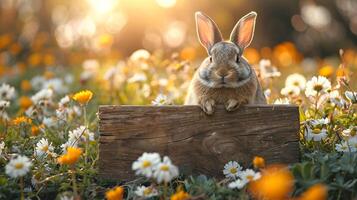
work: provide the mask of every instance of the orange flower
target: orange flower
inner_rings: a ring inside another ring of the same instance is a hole
[[[84,105],[86,105],[92,98],[93,94],[92,92],[88,90],[83,90],[85,91],[81,91],[77,93],[73,96],[73,99],[83,106]]]
[[[327,198],[328,190],[326,186],[322,184],[316,184],[312,186],[309,189],[303,193],[300,198],[297,199],[301,200],[326,200]]]
[[[34,53],[30,55],[28,59],[28,63],[32,66],[37,66],[41,63],[42,59],[42,56],[38,53]]]
[[[192,47],[187,47],[183,49],[182,50],[180,53],[180,55],[181,59],[186,60],[194,60],[194,59],[196,56],[196,52],[194,48]]]
[[[264,168],[265,166],[265,162],[264,158],[257,156],[255,156],[253,160],[253,162],[254,168],[258,169],[259,168]]]
[[[43,58],[43,61],[46,66],[51,66],[55,64],[55,57],[51,54],[45,54]]]
[[[171,196],[170,200],[185,200],[189,198],[190,198],[190,196],[187,192],[180,190],[178,191],[174,194]]]
[[[293,189],[294,181],[293,177],[290,171],[286,167],[282,166],[272,166],[262,171],[262,176],[259,180],[252,182],[249,186],[249,190],[253,196],[257,199],[272,200],[279,200],[288,199],[289,196]]]
[[[32,126],[31,129],[31,135],[33,136],[37,136],[40,131],[40,127],[38,126]]]
[[[23,96],[19,98],[19,104],[21,108],[25,110],[27,109],[33,104],[31,99],[30,98],[26,96]]]
[[[75,164],[79,158],[82,153],[82,150],[80,148],[72,147],[68,147],[67,149],[67,153],[63,155],[58,158],[58,162],[63,165],[65,164],[70,165]]]
[[[23,91],[27,91],[31,90],[32,86],[30,82],[31,81],[26,80],[22,80],[24,81],[21,81],[21,88]]]
[[[319,70],[319,75],[327,77],[330,77],[334,72],[334,68],[332,66],[328,65],[327,65],[323,67]]]
[[[12,124],[15,125],[25,124],[26,123],[31,124],[32,122],[32,120],[31,119],[24,116],[20,116],[22,117],[18,117],[12,120]]]
[[[43,75],[46,79],[50,79],[54,78],[55,74],[53,72],[49,71],[45,71]]]
[[[114,188],[106,192],[105,197],[106,195],[107,200],[122,200],[123,198],[124,192],[124,188],[119,186]]]

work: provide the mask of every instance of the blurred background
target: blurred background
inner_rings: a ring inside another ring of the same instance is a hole
[[[187,62],[192,68],[181,73],[185,75],[183,82],[187,85],[194,69],[206,54],[196,38],[194,15],[195,11],[203,11],[216,21],[224,37],[228,39],[230,32],[237,21],[247,13],[253,10],[258,13],[256,32],[253,42],[244,54],[252,64],[258,64],[263,59],[269,59],[272,65],[282,72],[281,83],[289,73],[298,72],[310,77],[317,74],[328,77],[354,71],[357,65],[357,0],[351,0],[210,0],[83,0],[0,0],[0,70],[1,80],[7,81],[11,76],[16,78],[20,74],[31,74],[34,69],[41,68],[47,70],[54,66],[69,67],[79,71],[83,70],[88,72],[81,75],[81,80],[86,78],[91,70],[92,76],[98,72],[92,68],[100,68],[101,74],[105,77],[106,70],[113,66],[127,65],[126,78],[135,78],[137,71],[127,66],[138,66],[137,64],[120,63],[128,58],[148,58],[152,55],[161,55],[143,65],[140,62],[141,70],[151,67],[168,66],[164,58],[170,58],[169,63],[174,63],[178,60]],[[152,79],[171,76],[172,71],[167,69],[158,71],[167,75],[153,75]],[[342,72],[338,70],[342,60],[347,68]],[[343,49],[343,54],[339,53],[339,49]],[[172,77],[167,80],[178,78]],[[354,76],[352,72],[348,75]]]
[[[259,15],[257,24],[256,33],[252,46],[256,48],[271,47],[286,41],[290,41],[294,43],[298,51],[307,56],[317,56],[324,57],[336,54],[340,48],[355,48],[357,40],[357,1],[353,0],[267,0],[263,1],[257,0],[230,0],[216,1],[196,0],[194,2],[187,0],[49,0],[0,0],[0,22],[1,44],[0,48],[6,44],[7,33],[12,36],[11,40],[17,40],[21,48],[37,43],[45,42],[56,48],[57,46],[65,51],[78,50],[85,50],[96,53],[107,52],[108,48],[117,50],[120,55],[130,55],[135,49],[144,48],[150,50],[163,49],[169,51],[175,51],[190,47],[197,48],[198,44],[195,33],[194,20],[194,11],[204,11],[216,21],[225,37],[228,38],[231,30],[240,17],[252,10],[257,11]]]

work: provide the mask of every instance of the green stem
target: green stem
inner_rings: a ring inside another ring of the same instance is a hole
[[[83,106],[83,112],[84,120],[84,124],[87,129],[88,126],[87,121],[87,117],[86,106]]]
[[[20,190],[21,194],[20,199],[23,200],[24,200],[24,182],[23,177],[20,177],[20,188],[21,192]]]
[[[73,164],[72,170],[72,174],[71,172],[72,178],[72,183],[73,191],[75,199],[76,199],[78,195],[77,186],[76,179],[75,168]]]
[[[164,184],[164,189],[163,193],[164,199],[168,199],[166,198],[167,196],[167,186],[168,188],[166,181]]]

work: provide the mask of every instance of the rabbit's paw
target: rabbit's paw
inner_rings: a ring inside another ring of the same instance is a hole
[[[230,99],[226,102],[225,107],[228,112],[229,112],[233,111],[237,109],[238,109],[241,104],[241,103],[234,99]]]
[[[212,115],[214,111],[215,101],[211,99],[203,101],[202,101],[200,105],[204,112],[209,115]]]

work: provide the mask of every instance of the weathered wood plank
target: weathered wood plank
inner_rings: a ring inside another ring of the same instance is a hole
[[[99,165],[99,174],[101,178],[112,179],[129,180],[135,177],[130,165],[144,152],[157,152],[163,155],[168,155],[179,168],[186,173],[206,174],[218,177],[222,176],[222,169],[225,163],[230,160],[236,160],[245,165],[249,164],[254,156],[258,155],[264,157],[268,163],[293,163],[298,161],[299,157],[298,137],[299,125],[299,118],[298,107],[286,105],[260,105],[256,106],[244,106],[235,112],[228,113],[223,107],[218,107],[214,115],[210,116],[204,114],[198,106],[100,106],[99,111],[100,152]]]

